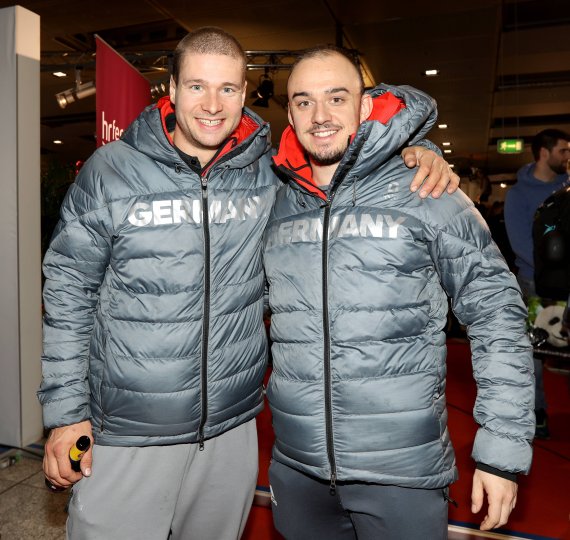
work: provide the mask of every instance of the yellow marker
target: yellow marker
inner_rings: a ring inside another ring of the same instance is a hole
[[[69,457],[71,464],[71,468],[76,472],[80,472],[80,461],[82,457],[88,450],[90,446],[91,442],[88,436],[81,436],[76,442],[69,450]]]

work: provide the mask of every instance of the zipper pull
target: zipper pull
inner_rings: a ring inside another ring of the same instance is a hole
[[[204,449],[204,437],[202,433],[199,438],[199,451],[203,451]]]
[[[336,474],[334,473],[332,473],[330,478],[330,482],[329,491],[330,495],[333,496],[336,494]]]
[[[457,508],[459,507],[458,503],[453,499],[444,491],[444,500],[449,504],[451,504]]]

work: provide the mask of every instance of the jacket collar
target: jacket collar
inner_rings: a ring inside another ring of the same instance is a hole
[[[280,170],[284,170],[293,180],[310,192],[324,199],[326,198],[323,192],[317,186],[313,178],[310,164],[308,156],[302,147],[293,129],[289,125],[283,133],[278,153],[273,159],[275,164]],[[395,115],[406,106],[403,100],[397,97],[388,91],[374,97],[373,100],[373,109],[371,114],[367,121],[376,121],[385,124]],[[351,144],[354,139],[356,134],[351,135]]]

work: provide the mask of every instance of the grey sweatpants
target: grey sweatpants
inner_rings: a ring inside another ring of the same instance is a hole
[[[205,442],[204,450],[199,451],[197,444],[183,444],[166,446],[126,447],[94,446],[92,476],[81,479],[73,488],[67,524],[67,538],[71,540],[193,540],[235,540],[239,538],[245,526],[254,495],[258,469],[258,451],[255,419]]]
[[[335,495],[331,495],[329,482],[317,479],[273,460],[269,473],[274,524],[279,532],[288,540],[447,540],[447,522],[448,516],[447,489],[415,489],[357,482],[337,482]]]

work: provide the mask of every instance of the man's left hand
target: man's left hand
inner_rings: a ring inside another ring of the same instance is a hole
[[[430,194],[437,199],[446,189],[448,193],[453,193],[458,188],[460,179],[458,175],[454,173],[445,159],[439,156],[433,151],[420,146],[412,146],[404,149],[401,155],[407,167],[412,168],[419,166],[410,187],[411,191],[416,192],[421,185],[419,196],[424,199]]]
[[[483,505],[485,492],[486,493],[488,506],[487,513],[480,526],[480,530],[488,530],[502,526],[506,524],[510,515],[516,504],[518,487],[516,483],[493,474],[488,473],[480,470],[475,470],[473,478],[472,494],[471,498],[472,502],[471,509],[472,513],[478,513],[481,509]]]

